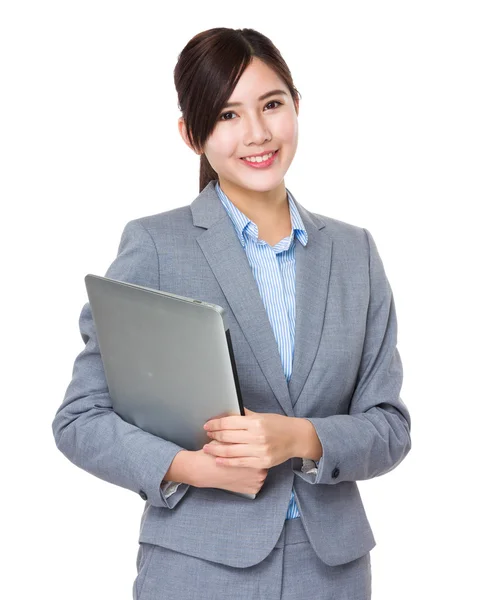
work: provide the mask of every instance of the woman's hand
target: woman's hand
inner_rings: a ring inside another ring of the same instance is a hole
[[[221,465],[239,467],[252,467],[258,469],[267,469],[280,464],[295,456],[294,452],[295,434],[293,423],[293,418],[273,413],[256,413],[245,408],[245,416],[233,415],[208,421],[204,426],[208,433],[209,439],[220,443],[213,443],[203,448],[204,453],[216,456],[216,463]]]
[[[195,461],[193,467],[194,471],[192,485],[202,488],[207,487],[220,489],[238,493],[257,494],[261,489],[265,481],[269,471],[265,469],[246,468],[234,469],[226,466],[216,465],[216,460],[212,455],[205,453],[201,450],[192,452],[195,456]],[[218,443],[213,440],[209,443],[213,446]]]
[[[268,469],[234,469],[231,467],[224,467],[220,465],[216,465],[216,459],[211,455],[206,453],[202,450],[194,451],[195,456],[193,480],[191,485],[202,488],[206,487],[248,494],[258,494],[264,484],[268,474]],[[211,445],[219,443],[213,440],[211,440]]]

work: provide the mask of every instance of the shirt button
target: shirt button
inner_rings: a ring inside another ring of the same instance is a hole
[[[339,475],[340,471],[337,467],[332,471],[331,475],[333,479],[336,479]]]
[[[140,497],[144,500],[146,501],[148,498],[146,493],[142,490],[140,490],[139,493]]]

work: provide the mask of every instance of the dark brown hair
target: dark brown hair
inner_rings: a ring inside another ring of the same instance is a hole
[[[269,66],[283,80],[296,104],[300,95],[294,85],[290,71],[282,56],[270,39],[253,29],[212,28],[195,35],[187,44],[179,55],[174,71],[174,80],[178,98],[178,105],[186,125],[189,140],[195,151],[202,152],[200,159],[200,171],[199,194],[211,180],[218,179],[218,175],[210,165],[202,149],[214,129],[221,111],[230,97],[242,74],[255,56]]]

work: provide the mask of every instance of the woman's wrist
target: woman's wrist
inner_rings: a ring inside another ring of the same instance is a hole
[[[182,483],[191,485],[195,485],[195,470],[194,466],[195,462],[195,452],[183,449],[176,454],[170,466],[161,483],[163,485],[170,481]]]
[[[295,435],[294,438],[295,441],[294,456],[312,460],[319,461],[322,456],[322,445],[318,437],[314,425],[306,418],[294,418]]]

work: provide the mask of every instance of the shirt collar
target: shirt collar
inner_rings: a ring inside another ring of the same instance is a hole
[[[257,226],[231,202],[227,196],[222,190],[217,180],[215,184],[215,189],[234,226],[243,247],[245,246],[245,240],[244,233],[249,227],[250,222]],[[308,239],[307,233],[300,215],[291,195],[286,189],[289,206],[290,216],[292,227],[292,235],[305,247]]]

